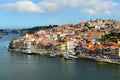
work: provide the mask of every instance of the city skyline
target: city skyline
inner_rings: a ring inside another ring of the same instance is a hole
[[[111,19],[120,20],[119,17],[120,17],[119,12],[120,14],[120,1],[118,0],[99,0],[95,1],[91,0],[83,1],[85,0],[69,0],[69,3],[68,0],[10,0],[3,0],[5,1],[0,1],[0,28],[17,28],[32,27],[42,25],[50,25],[54,24],[59,25],[65,24],[78,23],[82,21],[86,21],[92,19],[94,19],[93,20],[97,18],[106,19]]]

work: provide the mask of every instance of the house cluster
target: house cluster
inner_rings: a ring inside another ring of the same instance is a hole
[[[102,49],[117,49],[118,47],[118,42],[109,42],[107,41],[103,42],[99,42],[99,39],[103,37],[105,35],[110,33],[114,29],[119,31],[120,29],[120,21],[110,20],[105,20],[97,19],[93,21],[91,20],[86,22],[82,22],[78,24],[73,24],[63,25],[49,29],[44,30],[40,30],[36,32],[33,34],[27,34],[23,37],[19,39],[15,40],[14,39],[11,43],[11,48],[17,48],[21,49],[28,48],[33,48],[35,46],[39,46],[44,48],[49,47],[54,49],[57,50],[65,52],[66,51],[74,51],[78,50],[78,52],[80,47],[81,49],[81,47],[85,49],[91,50]]]

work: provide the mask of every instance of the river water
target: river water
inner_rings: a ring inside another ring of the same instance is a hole
[[[62,58],[50,58],[45,56],[31,55],[27,55],[19,53],[12,52],[8,52],[6,47],[8,44],[11,38],[15,37],[15,36],[19,37],[19,35],[7,35],[0,39],[0,80],[120,80],[120,65],[111,64],[107,64],[101,65],[96,62],[89,60],[80,59],[78,60],[65,60]]]

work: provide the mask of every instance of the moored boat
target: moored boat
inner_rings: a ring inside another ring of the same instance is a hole
[[[67,59],[65,60],[72,60],[74,58],[67,56],[63,58]]]
[[[57,57],[56,56],[55,52],[54,54],[50,54],[49,56],[53,58]]]
[[[33,54],[31,50],[23,50],[23,52],[22,50],[23,54]]]

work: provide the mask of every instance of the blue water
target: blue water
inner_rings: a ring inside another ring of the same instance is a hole
[[[9,42],[8,42],[11,38],[15,36],[9,35],[5,36],[0,40],[0,80],[120,80],[120,65],[111,64],[107,64],[101,65],[96,62],[89,60],[80,59],[76,60],[65,60],[62,58],[50,58],[45,56],[31,55],[27,55],[19,53],[12,52],[8,52],[6,48],[3,46],[7,46]]]

